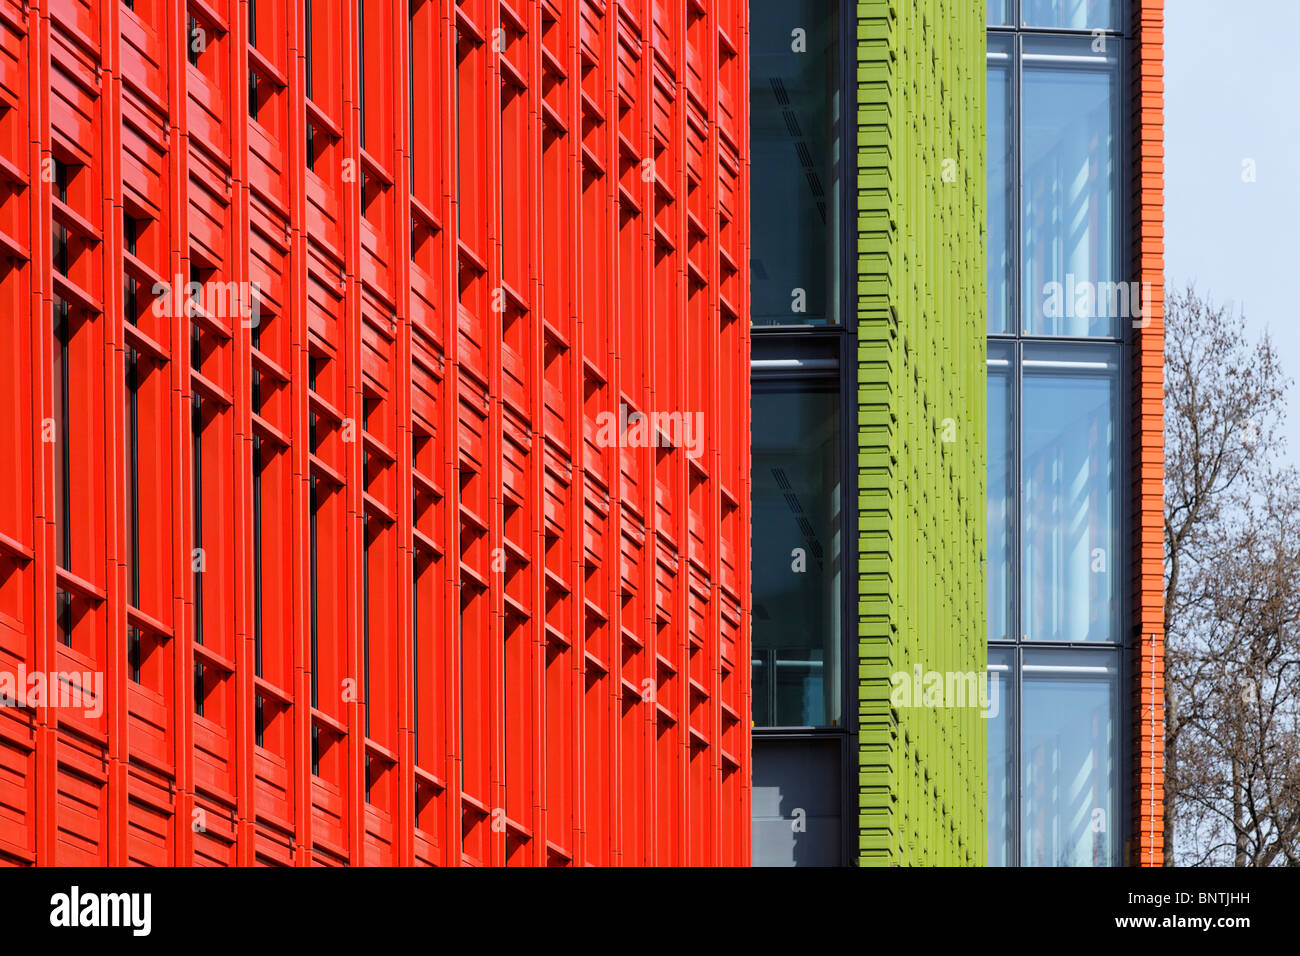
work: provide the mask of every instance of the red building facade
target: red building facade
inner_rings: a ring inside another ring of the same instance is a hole
[[[256,0],[0,0],[0,318],[8,337],[0,362],[0,634],[0,794],[0,862],[15,864],[746,864],[749,860],[749,458],[746,19],[744,0],[311,0],[290,4]]]

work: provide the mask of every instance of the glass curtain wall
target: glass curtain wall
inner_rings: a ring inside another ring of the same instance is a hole
[[[1128,281],[1121,189],[1126,181],[1123,107],[1126,12],[1121,0],[989,0],[987,65],[988,213],[988,608],[989,677],[997,702],[988,724],[989,862],[994,865],[1118,865],[1125,835],[1119,800],[1125,775],[1120,710],[1126,554],[1120,491],[1124,457],[1123,344],[1143,301]]]
[[[850,316],[844,289],[843,207],[850,184],[844,183],[846,84],[843,46],[845,6],[835,0],[750,0],[750,73],[752,380],[752,488],[754,856],[755,865],[834,865],[848,862],[848,714],[844,631],[849,569],[845,440],[853,431],[846,402],[846,363],[851,365]]]

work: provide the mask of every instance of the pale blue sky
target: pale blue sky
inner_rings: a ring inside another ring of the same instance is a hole
[[[1300,311],[1296,306],[1300,287],[1300,50],[1300,3],[1295,0],[1166,0],[1166,279],[1171,289],[1195,278],[1199,291],[1243,309],[1252,330],[1270,330],[1290,377],[1300,383]],[[1300,465],[1300,384],[1289,392],[1287,435],[1290,461]],[[1254,160],[1256,182],[1243,182],[1243,160]]]

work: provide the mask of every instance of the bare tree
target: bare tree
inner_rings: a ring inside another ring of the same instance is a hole
[[[1180,689],[1181,752],[1176,783],[1175,823],[1180,829],[1175,858],[1181,863],[1257,866],[1300,863],[1300,594],[1300,483],[1290,471],[1281,473],[1250,510],[1223,529],[1224,551],[1203,584],[1203,594],[1185,610],[1176,664],[1171,667],[1172,682]]]
[[[1166,862],[1266,865],[1297,853],[1296,779],[1297,641],[1294,624],[1300,604],[1300,516],[1300,482],[1294,472],[1277,468],[1287,380],[1267,334],[1253,344],[1247,337],[1244,319],[1202,297],[1190,286],[1166,302],[1165,394],[1166,416],[1165,542],[1166,740],[1164,849]]]

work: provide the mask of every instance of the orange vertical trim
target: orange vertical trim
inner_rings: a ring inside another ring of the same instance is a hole
[[[1133,135],[1131,202],[1135,269],[1144,293],[1149,290],[1150,311],[1133,335],[1132,420],[1133,464],[1131,477],[1134,508],[1132,679],[1131,690],[1132,814],[1133,827],[1129,862],[1139,866],[1163,865],[1164,699],[1163,544],[1163,373],[1164,219],[1163,46],[1164,0],[1136,0],[1134,6]]]

